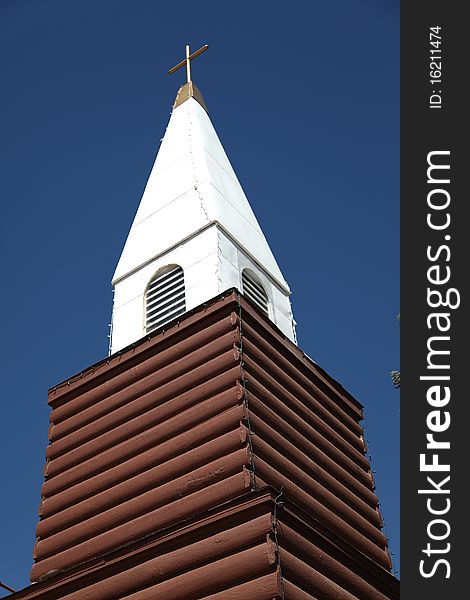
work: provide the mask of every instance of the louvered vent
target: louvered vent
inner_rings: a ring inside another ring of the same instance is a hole
[[[245,269],[242,273],[242,288],[243,294],[255,304],[265,315],[269,317],[268,298],[263,286]]]
[[[151,281],[146,294],[146,333],[151,332],[166,323],[185,312],[185,301],[184,274],[181,267],[176,266],[158,275]]]

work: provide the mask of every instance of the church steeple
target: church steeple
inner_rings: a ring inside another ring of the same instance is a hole
[[[12,596],[12,600],[143,600],[162,598],[166,600],[262,598],[277,599],[330,598],[376,600],[398,600],[398,584],[390,572],[391,564],[361,426],[362,407],[349,393],[290,341],[294,334],[288,287],[190,79],[179,94],[164,138],[115,273],[113,354],[49,390],[51,410],[48,448],[30,586]]]
[[[232,287],[237,288],[256,304],[291,340],[295,340],[294,322],[289,297],[290,291],[211,122],[202,96],[191,80],[190,61],[208,48],[204,46],[192,55],[186,50],[186,59],[169,71],[174,72],[186,64],[188,82],[179,89],[167,128],[113,278],[114,298],[111,353],[115,352],[140,339],[147,333]]]

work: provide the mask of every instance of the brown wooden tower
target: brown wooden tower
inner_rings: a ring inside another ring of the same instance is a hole
[[[281,333],[235,289],[186,314],[162,332],[158,331],[50,390],[51,424],[46,470],[31,580],[36,584],[13,595],[12,599],[59,600],[138,600],[151,599],[270,600],[283,598],[291,600],[381,600],[398,597],[397,582],[390,572],[391,565],[362,436],[360,404]]]

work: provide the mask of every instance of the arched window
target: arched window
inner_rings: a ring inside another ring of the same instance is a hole
[[[265,315],[269,317],[269,306],[267,294],[263,286],[257,277],[247,269],[244,269],[242,273],[242,290],[243,294],[257,306]]]
[[[147,334],[185,312],[185,299],[184,276],[183,269],[179,266],[175,265],[171,265],[159,271],[151,281],[148,287],[145,298],[145,309],[146,317],[145,326]]]

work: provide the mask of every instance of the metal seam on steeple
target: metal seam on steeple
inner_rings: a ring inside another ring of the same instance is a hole
[[[203,198],[198,186],[199,184],[197,176],[197,172],[196,165],[194,158],[193,145],[192,135],[193,121],[191,117],[191,108],[190,104],[187,105],[188,123],[188,129],[189,151],[191,163],[193,179],[194,183],[194,190],[195,190],[199,200],[201,209],[208,223],[210,223],[210,219],[208,214],[205,208]]]

